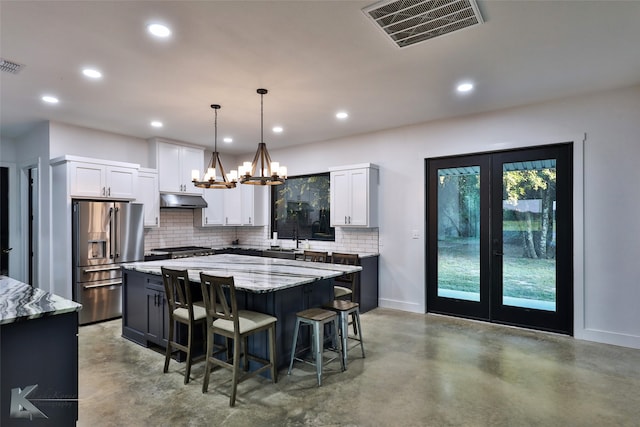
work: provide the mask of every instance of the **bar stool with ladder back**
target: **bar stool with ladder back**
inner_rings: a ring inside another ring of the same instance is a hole
[[[357,273],[350,273],[339,277],[335,278],[334,295],[335,299],[345,299],[355,302],[355,295],[357,292]],[[350,254],[333,252],[331,256],[331,262],[335,264],[359,265],[359,254]]]
[[[351,339],[359,342],[361,349],[362,357],[365,358],[365,353],[359,314],[359,304],[354,300],[357,293],[358,280],[357,273],[350,273],[334,279],[338,285],[334,286],[334,300],[324,305],[324,308],[334,311],[339,317],[339,330],[342,343],[341,343],[343,362],[346,370],[347,362],[347,357],[349,349],[348,340]],[[359,265],[359,256],[355,254],[332,253],[332,262],[338,264]],[[349,324],[353,324],[354,335],[349,337]],[[352,319],[350,323],[349,319],[350,315]]]
[[[328,257],[328,253],[326,252],[317,251],[305,250],[303,254],[303,260],[305,261],[316,262],[326,263]]]
[[[207,320],[207,348],[205,373],[202,389],[203,394],[208,391],[210,373],[213,367],[218,366],[228,369],[232,371],[232,386],[230,396],[230,407],[235,405],[238,384],[243,381],[269,369],[273,384],[277,382],[277,373],[275,333],[277,318],[260,312],[245,310],[238,310],[237,303],[235,285],[233,277],[220,277],[208,275],[200,272],[202,293],[205,305]],[[269,360],[248,353],[248,337],[263,331],[268,331],[268,344]],[[258,369],[248,372],[250,360],[262,364]],[[225,338],[225,345],[219,345],[214,342],[215,335],[219,335]],[[226,358],[222,359],[215,357],[226,352]],[[241,376],[240,363],[243,359],[243,371]],[[229,345],[229,340],[233,340],[233,348]]]
[[[165,362],[163,372],[167,374],[171,355],[174,351],[179,350],[186,352],[186,366],[184,380],[184,384],[189,383],[191,367],[193,361],[192,352],[194,340],[194,329],[196,325],[201,324],[206,332],[206,313],[204,307],[201,302],[194,303],[191,292],[191,285],[189,279],[187,270],[176,270],[163,267],[161,269],[166,298],[168,306],[169,320],[169,331],[165,356]],[[177,342],[175,327],[176,323],[185,324],[188,329],[187,345]]]

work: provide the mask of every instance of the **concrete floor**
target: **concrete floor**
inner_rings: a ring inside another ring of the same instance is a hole
[[[139,346],[121,338],[121,320],[80,327],[79,426],[430,426],[640,426],[640,350],[581,341],[568,337],[439,316],[414,314],[378,308],[361,316],[367,357],[362,359],[357,348],[352,350],[347,371],[341,374],[337,360],[328,365],[322,387],[317,388],[314,367],[296,363],[292,376],[281,370],[277,385],[258,376],[239,385],[236,407],[229,408],[229,371],[217,370],[212,374],[208,394],[201,394],[203,362],[192,367],[192,382],[183,385],[184,364],[172,361],[168,374],[162,374],[163,354]]]

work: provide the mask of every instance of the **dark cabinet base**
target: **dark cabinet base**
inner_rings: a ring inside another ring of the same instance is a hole
[[[276,353],[278,368],[285,368],[288,364],[297,311],[320,306],[333,298],[333,278],[272,292],[260,293],[237,291],[238,304],[240,309],[253,310],[269,314],[277,318],[276,329]],[[152,304],[149,308],[149,298],[154,301],[164,296],[149,296],[150,284],[159,281],[161,277],[129,270],[125,270],[123,276],[124,298],[123,329],[122,336],[146,347],[155,344],[166,349],[166,338],[158,339],[158,331],[168,331],[167,316],[159,316],[159,308]],[[249,338],[249,351],[257,356],[268,358],[268,344],[266,332]],[[196,354],[204,348],[204,337],[196,330]],[[186,331],[178,330],[178,341],[186,343]],[[194,283],[194,295],[201,295],[199,283]],[[156,288],[153,292],[164,293]]]
[[[51,426],[75,426],[78,416],[78,312],[72,312],[11,323],[0,326],[0,425]],[[21,418],[16,418],[16,411],[21,405],[23,409],[18,411]]]

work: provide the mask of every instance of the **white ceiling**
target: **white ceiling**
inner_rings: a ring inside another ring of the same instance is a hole
[[[17,138],[37,121],[50,120],[144,138],[158,136],[211,147],[213,143],[213,102],[223,105],[219,113],[219,151],[232,154],[253,152],[260,137],[260,98],[255,89],[263,87],[270,91],[264,98],[265,143],[271,148],[328,140],[356,134],[570,96],[583,93],[640,83],[640,1],[509,1],[477,0],[485,23],[400,50],[361,11],[373,1],[0,1],[0,57],[25,65],[17,75],[0,72],[0,130],[3,137]],[[145,28],[151,21],[163,21],[174,30],[171,39],[163,41],[150,38]],[[463,97],[455,94],[455,85],[465,78],[475,82],[475,91]],[[105,77],[99,81],[89,81],[80,74],[87,64],[101,69]],[[56,105],[44,105],[39,98],[44,94],[55,94],[61,101]],[[351,114],[347,121],[336,120],[335,113],[343,109]],[[165,123],[160,131],[149,126],[152,118]],[[283,134],[271,134],[270,127],[276,124],[284,126]],[[222,144],[222,136],[233,136],[233,144]]]

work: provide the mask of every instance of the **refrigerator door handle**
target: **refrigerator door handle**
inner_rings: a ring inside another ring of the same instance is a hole
[[[114,242],[115,238],[114,221],[114,208],[110,206],[109,211],[109,251],[110,251],[109,256],[110,259],[114,259],[114,247],[115,243]]]
[[[120,232],[119,227],[120,226],[119,221],[120,212],[118,207],[114,207],[115,212],[114,219],[115,229],[115,233],[113,239],[113,240],[115,244],[115,254],[116,260],[120,258],[120,249],[121,251],[120,244],[119,236]]]
[[[121,267],[119,266],[110,266],[112,267],[98,268],[91,268],[83,269],[83,273],[92,273],[108,271],[120,270]]]
[[[118,281],[113,281],[105,283],[92,285],[83,285],[84,290],[85,289],[91,289],[105,287],[118,285],[122,285],[122,280],[116,280]]]

